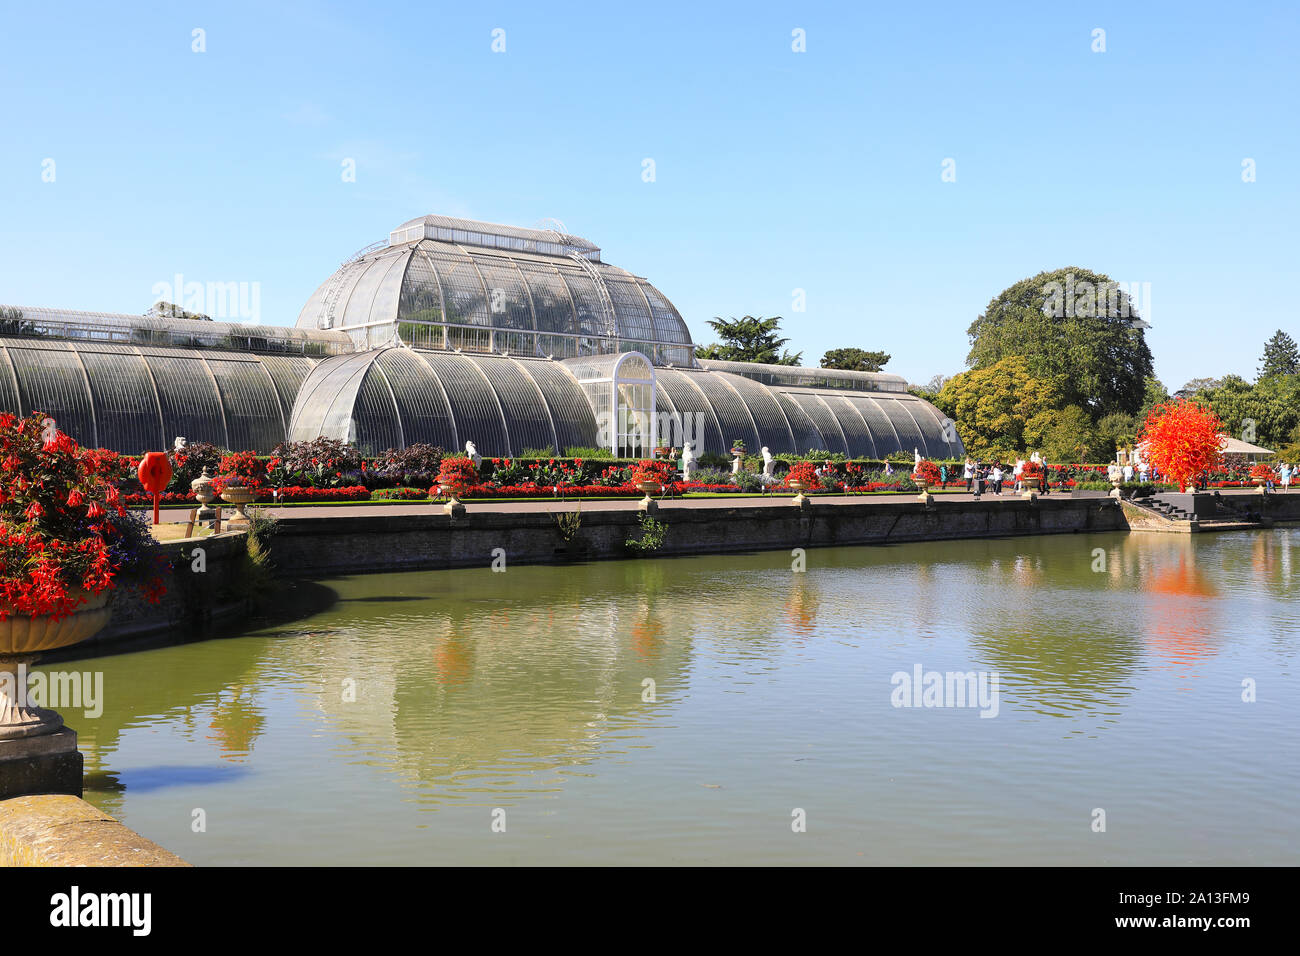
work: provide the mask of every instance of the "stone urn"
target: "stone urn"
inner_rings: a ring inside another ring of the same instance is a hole
[[[456,486],[448,484],[439,484],[438,489],[440,494],[447,499],[443,507],[444,512],[452,517],[457,517],[462,516],[465,512],[465,506],[456,498]]]
[[[111,592],[107,589],[96,595],[81,591],[72,594],[86,600],[70,614],[55,621],[51,616],[30,616],[14,612],[7,605],[0,605],[6,613],[6,620],[0,622],[0,741],[54,734],[63,729],[63,718],[56,712],[27,704],[26,698],[26,667],[36,661],[41,652],[73,645],[92,637],[107,625],[112,613],[108,603]],[[71,747],[75,752],[75,736]]]
[[[1029,500],[1034,500],[1038,497],[1038,493],[1042,480],[1040,476],[1027,477],[1022,475],[1021,480],[1023,488],[1022,497]]]
[[[643,512],[654,513],[658,508],[658,504],[654,500],[652,496],[662,494],[663,488],[662,483],[654,481],[642,481],[637,483],[636,487],[640,490],[645,493],[645,497],[639,502],[638,509]]]
[[[213,480],[209,473],[207,465],[205,466],[200,476],[191,482],[191,488],[200,506],[197,515],[197,521],[208,521],[215,519],[215,509],[211,508],[211,503],[217,497],[213,489]]]
[[[787,487],[795,491],[796,495],[792,502],[799,507],[803,507],[808,504],[808,499],[804,494],[811,486],[805,482],[797,480],[791,480],[787,482]]]
[[[228,503],[234,505],[237,514],[226,523],[230,526],[251,524],[250,519],[245,510],[246,506],[256,500],[256,493],[254,489],[240,486],[236,487],[227,486],[221,493],[221,498]]]

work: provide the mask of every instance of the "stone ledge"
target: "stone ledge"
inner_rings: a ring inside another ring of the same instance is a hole
[[[21,796],[0,802],[0,866],[83,866],[106,867],[146,866],[190,866],[186,861],[133,831],[83,800],[69,795]]]

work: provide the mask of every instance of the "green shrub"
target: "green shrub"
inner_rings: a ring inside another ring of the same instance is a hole
[[[627,538],[624,543],[626,548],[642,553],[657,551],[662,545],[666,537],[667,528],[666,524],[656,519],[648,513],[642,513],[639,518],[641,538]]]
[[[565,458],[589,460],[614,460],[613,454],[607,449],[584,447],[569,447],[565,449]]]
[[[517,457],[523,459],[549,459],[557,457],[554,447],[549,446],[545,448],[524,448]]]

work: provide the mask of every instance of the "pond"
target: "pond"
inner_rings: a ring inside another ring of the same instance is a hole
[[[48,670],[102,670],[105,702],[99,717],[62,707],[86,754],[87,799],[195,864],[545,864],[1298,864],[1300,761],[1293,556],[1300,532],[1279,529],[1209,535],[1078,535],[809,550],[803,572],[791,552],[346,577],[287,585],[277,604],[302,616],[205,641],[49,664]]]

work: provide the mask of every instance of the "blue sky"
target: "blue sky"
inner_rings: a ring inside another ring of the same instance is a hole
[[[963,369],[969,323],[1001,288],[1044,269],[1080,265],[1129,283],[1150,283],[1149,338],[1159,375],[1171,389],[1196,375],[1253,374],[1265,339],[1279,326],[1300,339],[1296,306],[1300,16],[1294,4],[1119,3],[933,4],[609,4],[345,4],[291,3],[5,4],[0,46],[0,302],[143,313],[159,281],[259,282],[262,321],[291,325],[310,293],[343,259],[408,218],[432,212],[528,226],[550,216],[601,246],[606,260],[648,278],[676,304],[700,342],[713,315],[777,314],[808,365],[829,348],[852,345],[893,353],[888,369],[917,382]],[[794,29],[806,31],[806,53],[791,51]],[[343,182],[343,160],[356,160],[356,182]],[[806,290],[806,312],[793,311],[793,289]],[[1241,181],[1245,158],[1256,162],[1256,182]],[[956,182],[942,182],[942,162],[955,160]],[[193,29],[203,29],[207,52],[193,53]],[[491,50],[496,28],[505,30],[505,53]],[[1105,52],[1092,52],[1096,28],[1105,30]],[[44,160],[54,159],[55,181],[42,181]],[[655,181],[643,181],[643,160],[655,161]]]

